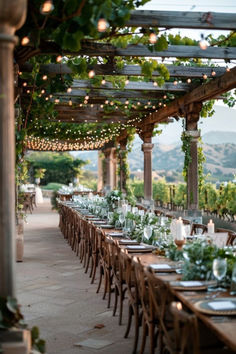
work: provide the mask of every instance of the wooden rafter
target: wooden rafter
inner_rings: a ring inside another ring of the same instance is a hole
[[[212,71],[216,72],[215,73],[215,77],[222,75],[226,72],[224,67],[198,67],[184,66],[166,65],[169,71],[170,77],[187,78],[202,78],[203,73],[210,77],[212,76]],[[132,76],[143,76],[141,69],[139,65],[126,65],[120,69],[116,68],[115,65],[106,64],[98,65],[91,66],[89,69],[93,69],[97,75],[101,75]],[[71,68],[66,64],[42,64],[40,67],[40,72],[43,74],[55,75],[56,74],[72,74]],[[23,72],[32,72],[33,67],[30,63],[26,63],[20,66],[20,70]],[[161,75],[157,70],[152,73],[153,77]]]
[[[236,87],[236,66],[230,72],[226,72],[225,74],[209,83],[205,84],[194,89],[190,92],[183,96],[175,100],[168,106],[159,110],[160,111],[152,113],[144,120],[147,124],[151,124],[159,122],[166,118],[176,114],[183,115],[185,112],[185,107],[191,103],[202,102],[210,99],[214,97],[230,90]]]
[[[141,44],[135,45],[129,45],[125,48],[117,48],[110,44],[106,43],[88,42],[84,42],[82,46],[80,51],[76,52],[63,51],[63,55],[74,55],[72,56],[85,55],[95,57],[102,56],[100,57],[106,56],[141,57],[154,57],[195,58],[222,59],[227,59],[229,60],[236,59],[236,47],[209,47],[205,50],[203,50],[198,46],[169,45],[167,50],[157,51],[150,51],[146,46]],[[48,45],[45,44],[43,48],[39,48],[39,54],[45,54],[56,55],[60,52],[55,48],[53,48],[52,43],[48,43]]]
[[[227,13],[205,12],[190,12],[168,11],[161,11],[139,10],[135,10],[131,12],[131,16],[126,25],[132,27],[141,27],[146,28],[155,27],[178,28],[208,29],[213,30],[213,29],[230,30],[235,30],[236,17],[236,13]]]

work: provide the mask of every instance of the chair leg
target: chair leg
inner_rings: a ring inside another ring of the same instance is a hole
[[[115,286],[115,300],[113,312],[113,316],[117,315],[116,314],[117,309],[118,297],[119,296],[117,286]]]
[[[96,293],[98,293],[100,289],[102,281],[103,271],[103,269],[101,265],[100,267],[100,276],[98,285]]]
[[[155,348],[154,332],[154,327],[155,327],[154,323],[150,323],[149,326],[149,332],[150,348],[150,354],[154,354]]]
[[[134,341],[133,354],[136,354],[138,342],[139,336],[139,330],[140,322],[138,310],[138,305],[134,305],[136,306],[134,311],[135,327],[135,336]]]
[[[129,305],[129,310],[128,321],[125,334],[124,337],[125,338],[127,338],[129,334],[131,326],[133,313],[133,309],[131,305]]]
[[[140,350],[140,354],[143,354],[144,352],[146,342],[147,330],[147,326],[143,317],[142,325],[143,329],[142,336],[142,341]]]
[[[97,262],[98,264],[97,258],[98,258],[96,254],[96,257],[94,261],[93,270],[91,277],[92,277],[91,282],[91,284],[93,284],[95,279],[97,267]]]

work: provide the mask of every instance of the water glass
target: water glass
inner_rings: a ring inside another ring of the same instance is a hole
[[[217,279],[217,289],[216,287],[215,291],[225,291],[225,289],[221,287],[220,288],[220,283],[223,278],[225,277],[227,269],[227,260],[223,258],[217,258],[213,260],[213,264],[212,267],[214,277]]]
[[[230,295],[236,295],[236,264],[235,262],[232,272],[231,284],[230,289]]]
[[[152,235],[153,230],[151,226],[150,225],[146,225],[148,226],[145,226],[143,231],[144,233],[144,238],[148,240],[149,240]]]

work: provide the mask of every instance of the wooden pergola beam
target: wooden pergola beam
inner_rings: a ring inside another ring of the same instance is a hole
[[[203,72],[210,78],[213,70],[215,73],[215,77],[222,75],[226,72],[224,67],[196,67],[184,66],[166,65],[170,75],[170,77],[187,78],[202,78]],[[141,69],[139,65],[126,65],[121,69],[116,68],[114,65],[106,64],[98,64],[89,68],[95,71],[96,75],[127,76],[143,76]],[[40,67],[40,73],[45,74],[51,75],[62,74],[72,74],[71,68],[65,64],[42,64]],[[31,72],[33,68],[32,64],[26,63],[20,66],[20,71],[25,72]],[[157,70],[152,73],[153,77],[161,75]]]
[[[191,85],[184,83],[177,83],[179,84],[175,85],[172,83],[166,82],[164,85],[160,86],[155,86],[154,87],[153,82],[146,82],[130,81],[127,85],[126,84],[124,89],[123,89],[125,92],[131,90],[140,91],[144,91],[148,90],[149,91],[164,92],[168,91],[169,92],[185,92],[190,90],[191,86]],[[72,86],[72,90],[76,90],[77,88],[82,89],[80,88],[99,90],[120,90],[119,86],[115,88],[111,82],[107,82],[103,85],[97,87],[92,84],[90,80],[74,80]]]
[[[155,27],[178,28],[206,29],[215,30],[219,29],[224,30],[235,30],[236,17],[236,13],[227,13],[205,12],[198,12],[164,11],[138,10],[135,10],[131,12],[130,19],[127,21],[126,26],[135,27],[141,27],[146,28]]]
[[[214,80],[209,83],[202,85],[196,88],[192,91],[181,97],[175,100],[168,106],[159,110],[158,112],[155,112],[149,115],[144,121],[146,124],[150,124],[157,123],[168,117],[178,114],[183,115],[185,112],[185,106],[186,106],[192,103],[201,102],[211,99],[211,98],[226,92],[236,87],[236,67],[227,72],[222,76]]]
[[[139,99],[146,98],[147,100],[150,99],[158,99],[163,98],[163,93],[167,92],[159,89],[159,92],[152,91],[152,92],[139,91],[129,90],[125,91],[113,90],[101,90],[103,89],[98,90],[92,89],[87,93],[87,91],[82,89],[78,89],[76,90],[72,90],[72,92],[70,93],[57,93],[53,95],[56,97],[60,97],[67,98],[69,101],[69,98],[76,98],[76,97],[84,99],[87,94],[91,98],[102,98],[105,100],[107,98],[115,100],[116,99],[125,98],[130,99],[128,98]],[[89,101],[90,103],[90,98]]]
[[[205,50],[203,50],[198,46],[170,45],[169,45],[167,50],[157,51],[150,51],[146,46],[141,44],[135,45],[129,45],[125,48],[117,48],[110,44],[106,43],[106,44],[94,42],[84,42],[82,46],[80,51],[76,52],[63,51],[63,53],[59,53],[57,49],[56,51],[51,43],[46,43],[43,48],[39,48],[39,55],[49,54],[52,55],[56,55],[60,54],[76,56],[85,55],[93,57],[103,56],[107,56],[140,57],[158,57],[191,58],[225,59],[231,60],[236,58],[236,47],[209,47]]]

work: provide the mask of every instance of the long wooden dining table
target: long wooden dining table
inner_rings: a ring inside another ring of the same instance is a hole
[[[219,339],[233,352],[236,352],[236,315],[210,315],[203,313],[196,308],[195,303],[201,300],[210,299],[215,299],[225,297],[235,299],[235,296],[230,296],[229,291],[224,292],[217,294],[211,295],[205,290],[177,290],[172,286],[170,282],[179,281],[181,280],[181,275],[174,272],[159,272],[154,274],[162,280],[170,284],[170,288],[176,298],[180,301],[200,319],[216,336]],[[168,258],[158,255],[153,252],[147,253],[139,252],[135,253],[131,252],[130,255],[134,260],[137,256],[144,267],[148,267],[152,264],[174,264]],[[103,228],[103,225],[96,225],[97,229],[101,229],[107,238],[112,239],[112,232],[120,232],[120,230]],[[78,210],[75,210],[79,217],[87,220],[88,223],[94,223],[91,218],[86,218],[86,215]],[[60,202],[64,207],[73,208],[73,205],[69,204],[66,202]],[[114,237],[114,240],[118,240],[123,237]],[[121,248],[125,248],[125,246],[120,246]]]

